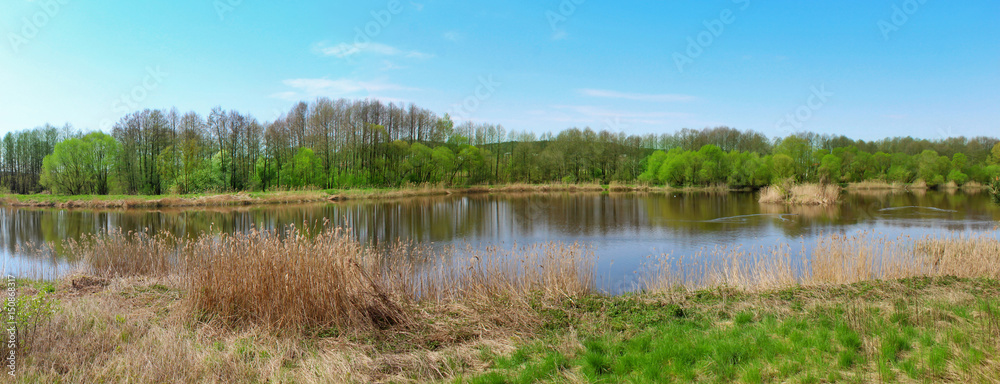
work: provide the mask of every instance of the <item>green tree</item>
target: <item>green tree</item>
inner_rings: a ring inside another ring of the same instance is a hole
[[[95,132],[80,138],[72,138],[56,144],[53,153],[45,157],[43,161],[43,169],[40,181],[42,185],[50,188],[53,192],[73,195],[94,193],[107,194],[109,189],[108,181],[114,162],[117,144],[113,138],[101,132]]]

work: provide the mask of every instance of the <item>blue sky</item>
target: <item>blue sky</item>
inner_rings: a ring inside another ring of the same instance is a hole
[[[272,120],[298,100],[371,97],[410,103],[461,119],[501,124],[509,131],[549,132],[575,126],[643,134],[722,125],[778,136],[802,130],[868,139],[896,136],[923,137],[1000,135],[1000,2],[990,0],[820,1],[711,0],[630,2],[567,0],[485,2],[437,1],[266,2],[253,0],[145,1],[5,0],[0,9],[0,133],[43,125],[68,123],[83,130],[106,129],[126,112],[144,108],[177,108],[206,114],[214,105],[249,112],[262,121]]]

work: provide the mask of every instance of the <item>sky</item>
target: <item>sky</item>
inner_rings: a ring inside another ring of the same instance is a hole
[[[247,112],[263,122],[275,120],[299,100],[310,101],[320,97],[357,99],[370,98],[415,104],[456,120],[502,124],[508,131],[544,133],[574,127],[642,134],[721,126],[754,130],[772,137],[807,131],[869,140],[898,136],[936,139],[953,136],[1000,136],[1000,1],[885,0],[773,1],[749,0],[688,0],[631,2],[584,0],[547,0],[486,2],[422,0],[344,1],[177,0],[163,1],[3,0],[0,13],[0,134],[50,124],[106,132],[125,114],[146,108],[192,110],[205,115],[215,106]]]

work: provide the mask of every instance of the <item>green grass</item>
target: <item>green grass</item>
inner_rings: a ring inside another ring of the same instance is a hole
[[[455,382],[484,383],[574,382],[612,383],[713,382],[860,382],[909,380],[927,382],[954,381],[977,381],[990,378],[980,376],[994,368],[985,367],[1000,345],[1000,284],[994,280],[959,280],[948,278],[863,283],[829,289],[799,289],[753,295],[731,296],[722,291],[689,293],[682,299],[632,295],[617,297],[593,297],[565,304],[565,309],[546,309],[542,318],[554,326],[543,326],[543,333],[537,340],[530,340],[509,356],[489,355],[493,362],[487,374],[471,378],[458,378]],[[970,285],[961,289],[985,293],[961,300],[938,297],[933,289],[955,285]],[[575,338],[576,347],[567,347],[566,338]],[[855,293],[865,291],[864,300]]]

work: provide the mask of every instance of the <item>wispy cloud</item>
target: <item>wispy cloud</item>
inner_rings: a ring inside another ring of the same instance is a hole
[[[442,34],[443,38],[449,41],[454,42],[459,42],[463,40],[464,39],[464,35],[457,31],[449,31]]]
[[[596,106],[578,105],[553,105],[553,109],[573,112],[578,115],[589,118],[616,118],[639,119],[648,120],[670,118],[688,118],[693,116],[689,113],[677,112],[665,112],[661,111],[653,112],[641,112],[614,110]]]
[[[610,90],[586,89],[580,89],[579,93],[585,96],[604,98],[620,99],[649,102],[683,102],[695,100],[697,98],[691,95],[673,94],[653,94],[631,93],[622,92]]]
[[[330,56],[340,58],[346,58],[353,55],[360,54],[367,54],[387,56],[400,56],[417,59],[426,59],[434,57],[435,55],[413,50],[404,50],[381,43],[342,43],[334,45],[325,42],[321,42],[314,45],[313,50],[316,53],[323,56]]]
[[[285,79],[283,84],[295,90],[280,92],[271,95],[272,97],[290,100],[323,96],[339,97],[356,96],[361,93],[371,94],[376,92],[393,91],[413,91],[417,89],[395,84],[380,80],[364,81],[344,78],[340,79],[313,78]]]

